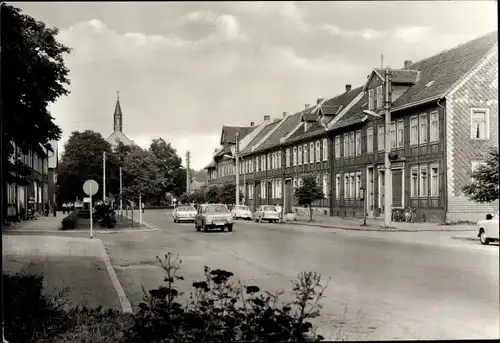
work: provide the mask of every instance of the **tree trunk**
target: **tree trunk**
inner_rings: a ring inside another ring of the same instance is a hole
[[[312,218],[313,213],[312,212],[312,205],[310,202],[309,207],[310,219],[311,223],[313,221]]]

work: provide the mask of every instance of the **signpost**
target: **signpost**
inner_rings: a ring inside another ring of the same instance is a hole
[[[176,206],[177,200],[176,198],[173,198],[174,208],[175,210]]]
[[[90,238],[93,238],[93,223],[92,196],[96,194],[99,188],[98,183],[94,180],[90,179],[84,182],[83,189],[85,193],[85,194],[89,195],[90,209]]]

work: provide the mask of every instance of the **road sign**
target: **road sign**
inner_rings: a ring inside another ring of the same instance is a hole
[[[87,195],[92,196],[96,194],[99,188],[98,183],[94,180],[90,179],[84,182],[83,189],[84,191]]]
[[[92,201],[90,199],[92,198],[88,197],[84,197],[83,200],[84,203],[89,203]]]

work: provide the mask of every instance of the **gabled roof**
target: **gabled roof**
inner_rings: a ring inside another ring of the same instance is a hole
[[[227,126],[223,126],[221,136],[221,140],[220,145],[227,143],[228,144],[235,144],[236,142],[236,134],[238,131],[239,135],[240,140],[244,137],[256,127],[247,127]]]
[[[458,82],[470,72],[488,53],[495,45],[498,46],[498,33],[495,31],[438,54],[414,63],[406,68],[419,71],[419,79],[417,83],[412,86],[393,103],[393,109],[403,108],[439,99],[445,96],[453,87]],[[433,83],[429,85],[430,81],[434,81]]]
[[[252,141],[247,144],[247,145],[240,153],[241,157],[252,153],[252,147],[261,141],[274,127],[280,123],[281,122],[273,122],[264,127],[260,133],[256,135]]]
[[[231,154],[231,150],[229,145],[225,145],[222,149],[217,152],[214,157],[219,157],[225,154]]]
[[[368,94],[369,93],[365,92],[362,98],[355,105],[350,108],[338,122],[334,123],[330,130],[336,130],[342,128],[362,122],[367,115],[363,113],[363,110],[368,108]]]
[[[205,169],[215,168],[215,162],[212,160],[208,165],[203,168]]]

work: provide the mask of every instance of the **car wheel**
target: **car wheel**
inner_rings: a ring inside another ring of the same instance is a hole
[[[489,239],[488,239],[484,230],[485,229],[481,229],[479,237],[480,239],[481,244],[486,245],[490,244],[489,243]]]
[[[228,232],[232,232],[233,230],[233,225],[229,225],[227,226]]]

